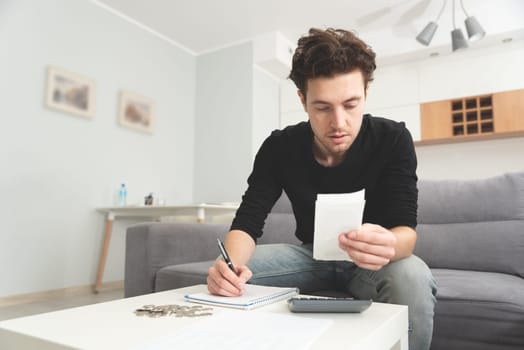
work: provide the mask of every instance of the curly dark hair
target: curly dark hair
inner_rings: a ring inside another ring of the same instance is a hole
[[[307,80],[319,77],[332,77],[338,74],[345,73],[358,69],[362,72],[365,88],[373,81],[373,73],[376,67],[375,58],[376,54],[365,42],[360,39],[352,32],[340,29],[329,28],[325,30],[315,28],[311,28],[308,35],[301,37],[298,41],[298,45],[293,56],[292,67],[289,77],[295,84],[305,97],[306,96]]]

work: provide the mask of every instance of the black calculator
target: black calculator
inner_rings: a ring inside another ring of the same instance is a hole
[[[372,300],[358,300],[351,298],[335,298],[313,297],[293,297],[287,300],[289,310],[298,313],[359,313],[367,309],[372,304]]]

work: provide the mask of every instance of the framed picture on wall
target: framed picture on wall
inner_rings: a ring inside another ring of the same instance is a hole
[[[45,103],[47,107],[64,112],[87,118],[93,118],[95,113],[95,81],[75,73],[69,72],[57,67],[50,66],[47,70],[47,87]]]
[[[121,91],[120,97],[119,118],[119,122],[121,125],[135,130],[152,134],[153,133],[154,119],[154,104],[152,100],[137,94],[127,91]]]

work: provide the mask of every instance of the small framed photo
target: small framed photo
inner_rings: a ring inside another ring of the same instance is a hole
[[[119,123],[124,126],[143,132],[153,134],[154,118],[154,104],[152,100],[134,93],[127,91],[122,91],[120,97],[119,119]]]
[[[48,67],[47,78],[46,106],[50,108],[87,118],[93,118],[95,113],[95,85],[94,81],[80,75],[55,67]]]

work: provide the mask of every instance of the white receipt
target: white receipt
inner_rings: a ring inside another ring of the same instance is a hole
[[[353,229],[357,229],[361,226],[365,202],[364,195],[364,190],[352,193],[332,194],[318,194],[315,206],[314,239],[313,252],[313,258],[317,260],[351,261],[347,253],[340,249],[338,245],[338,236]]]

